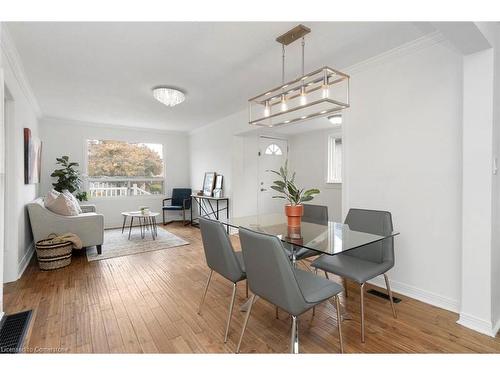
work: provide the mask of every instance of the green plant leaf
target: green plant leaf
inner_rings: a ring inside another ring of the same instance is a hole
[[[320,190],[315,188],[311,189],[309,189],[304,192],[304,195],[307,196],[315,194],[319,194],[320,192]]]
[[[270,185],[270,188],[281,193],[285,193],[284,189],[281,187],[272,185],[271,187]]]

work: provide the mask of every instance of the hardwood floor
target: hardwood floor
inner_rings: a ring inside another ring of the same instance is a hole
[[[231,283],[214,274],[201,316],[196,313],[208,272],[205,262],[199,230],[171,223],[167,229],[189,241],[191,245],[88,263],[84,254],[75,254],[71,266],[55,271],[41,273],[33,259],[20,281],[4,285],[4,301],[6,314],[33,308],[34,313],[25,346],[43,352],[129,353],[231,353],[235,351],[245,314],[235,308],[227,345],[223,343],[223,338],[231,289]],[[485,353],[500,352],[500,339],[487,337],[456,324],[458,315],[403,296],[403,301],[397,305],[398,319],[392,317],[390,302],[366,293],[366,343],[360,343],[359,294],[357,286],[349,283],[349,299],[340,299],[353,318],[342,322],[345,353],[409,353],[476,352]],[[288,353],[290,321],[284,311],[276,321],[274,307],[260,299],[253,308],[241,349],[242,353]],[[305,353],[338,353],[339,349],[335,310],[328,302],[316,308],[316,316],[307,311],[299,320],[300,352]],[[236,304],[240,305],[245,302],[245,286],[242,282],[238,289]],[[239,248],[238,237],[232,242]]]

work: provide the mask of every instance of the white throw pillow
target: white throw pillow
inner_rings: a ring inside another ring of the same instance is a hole
[[[50,190],[47,195],[44,199],[44,202],[45,206],[50,205],[60,194],[59,192],[54,189]]]
[[[49,210],[57,214],[65,216],[76,216],[79,214],[77,209],[74,206],[74,204],[71,199],[64,194],[60,194],[57,198],[49,204],[45,204],[45,207]]]
[[[67,190],[63,190],[63,194],[65,194],[72,202],[75,208],[80,215],[83,212],[78,201],[74,195]]]

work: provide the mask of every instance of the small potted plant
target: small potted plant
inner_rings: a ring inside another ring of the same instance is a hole
[[[295,171],[292,175],[288,170],[288,161],[286,161],[284,166],[278,171],[271,170],[271,172],[279,176],[281,178],[273,182],[272,189],[280,193],[281,195],[272,196],[275,198],[288,200],[288,204],[285,205],[285,213],[287,217],[289,227],[299,227],[301,223],[301,218],[303,215],[304,209],[302,203],[312,200],[316,194],[320,193],[319,189],[314,188],[306,190],[298,188],[295,184]]]

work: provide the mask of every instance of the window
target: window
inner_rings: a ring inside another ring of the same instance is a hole
[[[327,183],[342,183],[342,139],[331,135],[328,138],[328,155],[327,178]]]
[[[282,151],[280,147],[277,145],[273,143],[274,144],[271,144],[266,148],[265,153],[267,155],[282,155]]]
[[[87,140],[87,189],[90,197],[142,196],[164,194],[164,177],[163,144],[140,143],[106,140]]]

